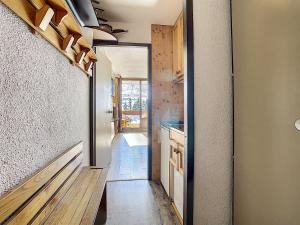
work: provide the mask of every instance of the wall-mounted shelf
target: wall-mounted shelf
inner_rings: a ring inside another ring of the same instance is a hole
[[[64,0],[1,0],[5,5],[13,11],[29,25],[33,29],[47,40],[71,61],[87,74],[91,76],[92,74],[92,66],[97,60],[96,54],[92,49],[91,45],[82,35],[81,29],[68,6]]]
[[[105,41],[109,41],[118,42],[118,41],[117,37],[113,34],[103,30],[101,28],[95,27],[90,28],[93,29],[94,39],[95,40]]]

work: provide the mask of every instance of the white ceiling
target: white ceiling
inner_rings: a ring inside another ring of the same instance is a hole
[[[101,8],[105,10],[104,15],[110,22],[117,22],[140,23],[156,24],[167,25],[173,25],[182,10],[183,6],[183,0],[99,0],[101,5],[93,4],[96,6]]]
[[[121,47],[97,47],[102,51],[103,51],[112,63],[113,71],[116,75],[120,75],[124,78],[148,78],[148,49],[145,47],[128,47],[123,46]]]

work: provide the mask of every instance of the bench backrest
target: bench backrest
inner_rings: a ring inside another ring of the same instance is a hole
[[[66,192],[78,175],[80,171],[82,160],[82,154],[83,142],[81,142],[66,151],[48,165],[39,171],[23,183],[12,190],[0,198],[0,224],[29,224],[27,223],[39,224],[38,221],[41,221],[46,218],[57,202]]]

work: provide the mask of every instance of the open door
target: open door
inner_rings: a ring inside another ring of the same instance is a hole
[[[111,155],[112,127],[111,125],[113,120],[112,101],[112,65],[109,59],[97,48],[97,56],[98,60],[96,64],[96,118],[96,166],[101,167],[106,167],[110,164],[111,160]]]

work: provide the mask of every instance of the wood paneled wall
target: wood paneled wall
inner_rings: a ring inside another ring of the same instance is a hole
[[[173,61],[173,26],[152,25],[152,75],[152,131],[153,129],[152,138],[152,176],[154,180],[160,179],[160,122],[166,120],[184,120],[184,88],[183,84],[176,84],[172,82],[174,78],[172,73]]]

